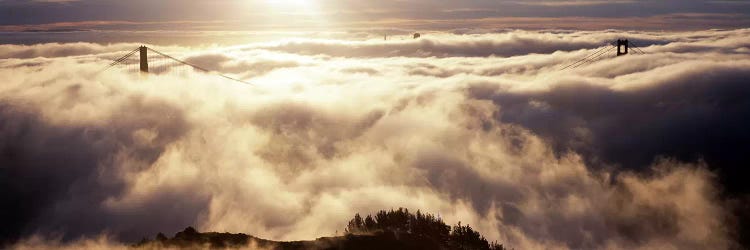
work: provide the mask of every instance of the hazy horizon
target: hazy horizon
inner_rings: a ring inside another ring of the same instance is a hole
[[[15,249],[58,248],[120,248],[158,232],[173,233],[191,225],[200,231],[244,233],[271,240],[306,240],[341,234],[351,216],[402,207],[438,215],[448,224],[467,223],[488,239],[518,249],[741,249],[748,244],[750,187],[746,182],[746,155],[750,150],[750,87],[750,3],[743,1],[444,1],[440,0],[390,1],[291,0],[283,1],[182,1],[0,0],[0,197],[5,197],[0,205],[0,244]],[[146,45],[149,73],[140,73],[138,46]],[[629,54],[617,56],[614,44],[628,38]]]

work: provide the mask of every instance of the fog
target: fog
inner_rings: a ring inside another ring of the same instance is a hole
[[[100,72],[110,61],[138,45],[74,43],[0,46],[0,195],[2,199],[0,241],[15,242],[14,248],[54,247],[115,248],[160,232],[171,234],[189,225],[201,231],[240,232],[275,240],[300,240],[340,234],[353,214],[402,207],[437,214],[449,223],[469,224],[488,238],[518,249],[723,249],[737,247],[736,198],[748,192],[742,182],[743,153],[748,151],[750,105],[744,79],[750,78],[750,29],[690,32],[548,31],[463,31],[427,33],[420,39],[383,40],[377,32],[356,39],[294,39],[223,47],[151,46],[186,61],[251,82],[250,86],[192,70],[140,76],[119,67]],[[627,36],[647,54],[610,55],[576,69],[560,69],[622,36]]]

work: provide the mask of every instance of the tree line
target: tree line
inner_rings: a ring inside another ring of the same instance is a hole
[[[382,210],[378,212],[373,216],[368,214],[364,219],[358,212],[349,222],[344,231],[348,234],[373,234],[386,232],[390,232],[398,234],[409,234],[425,240],[429,240],[448,249],[473,250],[505,250],[504,246],[495,242],[488,242],[483,236],[468,225],[461,225],[461,221],[452,227],[447,225],[440,218],[428,213],[423,213],[419,210],[414,214],[410,213],[406,208],[400,208],[397,210],[390,209],[390,211]]]

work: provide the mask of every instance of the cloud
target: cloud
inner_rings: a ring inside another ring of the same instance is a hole
[[[6,44],[0,45],[0,59],[22,58],[21,59],[41,57],[49,58],[78,56],[91,55],[97,55],[109,57],[114,57],[117,55],[106,55],[107,51],[111,53],[115,52],[119,55],[120,52],[124,50],[132,50],[132,48],[137,47],[137,44],[126,44],[104,45],[80,42],[78,43],[67,43],[63,44],[57,43],[52,43],[28,45],[18,45]]]
[[[227,73],[242,73],[246,75],[255,76],[261,75],[274,70],[284,68],[288,68],[301,66],[299,62],[291,59],[285,60],[279,60],[272,58],[269,56],[265,58],[263,54],[256,54],[251,58],[235,59],[219,53],[207,54],[196,55],[189,57],[184,61],[204,68],[208,70]]]
[[[669,36],[659,35],[659,32],[625,32],[613,30],[601,32],[550,30],[536,32],[517,30],[490,30],[476,29],[468,30],[462,29],[453,31],[454,34],[438,33],[423,34],[421,39],[411,39],[410,35],[394,37],[392,41],[383,42],[379,37],[364,41],[351,41],[312,39],[299,39],[247,47],[246,49],[261,49],[307,55],[325,55],[337,57],[475,57],[501,56],[505,57],[535,54],[548,54],[557,51],[565,51],[598,48],[624,36],[641,47],[669,44],[669,46],[661,46],[654,48],[661,52],[692,52],[698,50],[710,51],[721,50],[734,50],[748,46],[746,42],[733,35],[746,34],[748,30],[716,31],[706,37],[707,32],[675,33],[680,35]]]
[[[513,3],[524,5],[543,6],[551,7],[574,6],[582,6],[601,5],[605,5],[630,4],[638,2],[633,0],[613,1],[606,1],[584,0],[576,0],[574,1],[518,1]]]
[[[133,74],[119,67],[97,74],[114,50],[130,50],[127,44],[98,45],[68,44],[3,47],[0,74],[8,76],[0,89],[0,174],[0,196],[4,196],[2,218],[9,218],[0,236],[4,240],[60,238],[64,245],[76,239],[111,235],[103,244],[135,241],[158,232],[171,233],[192,224],[202,231],[242,232],[277,240],[300,240],[335,234],[351,215],[400,206],[438,214],[449,223],[467,223],[489,238],[519,249],[653,249],[730,248],[738,245],[734,196],[745,193],[732,176],[744,176],[739,166],[746,144],[747,105],[742,81],[750,68],[744,41],[748,30],[714,30],[686,33],[636,32],[628,33],[648,54],[604,58],[579,68],[561,71],[559,66],[586,56],[620,34],[613,31],[483,31],[472,34],[433,33],[420,40],[388,41],[298,40],[251,44],[201,52],[174,46],[163,51],[210,69],[240,75],[256,84],[252,86],[236,84],[209,74],[186,71],[147,75]]]
[[[704,159],[711,165],[722,165],[722,171],[740,173],[743,163],[741,155],[747,149],[744,141],[748,139],[744,129],[735,125],[749,123],[744,118],[749,111],[750,104],[744,102],[742,96],[747,94],[742,79],[748,76],[747,61],[722,62],[718,61],[684,61],[676,64],[662,65],[656,58],[650,65],[632,66],[640,63],[635,59],[622,59],[589,70],[583,74],[595,77],[614,78],[609,84],[602,82],[602,78],[571,80],[550,86],[545,91],[515,92],[504,92],[486,95],[491,91],[481,85],[468,91],[476,97],[490,99],[504,110],[497,117],[503,122],[519,124],[548,139],[561,152],[572,150],[582,153],[593,162],[599,161],[622,164],[628,167],[644,167],[650,163],[655,155],[665,155],[691,161]],[[728,174],[730,190],[745,190],[740,179]],[[644,77],[641,83],[635,86],[617,82],[631,80],[637,77]],[[648,77],[649,73],[660,74],[658,78]],[[641,60],[647,60],[655,56],[648,55]]]
[[[738,1],[670,0],[661,1],[643,0],[623,0],[613,1],[591,0],[561,0],[493,1],[479,0],[444,2],[428,0],[400,1],[396,0],[355,2],[338,0],[330,0],[306,2],[302,5],[288,4],[276,4],[261,0],[241,1],[236,0],[220,1],[192,0],[188,1],[166,0],[156,4],[151,1],[92,1],[45,0],[39,1],[17,0],[0,1],[0,6],[8,10],[2,21],[1,31],[112,30],[148,30],[152,31],[177,30],[273,30],[286,29],[301,30],[381,28],[399,28],[429,30],[441,30],[466,27],[545,29],[552,28],[585,29],[595,30],[608,28],[654,30],[696,30],[714,28],[741,28],[749,26],[748,5]],[[160,11],[164,6],[170,6],[170,11]]]
[[[81,0],[33,0],[34,2],[51,3],[66,3],[79,1]]]
[[[738,29],[750,26],[750,14],[726,6],[747,8],[747,4],[731,4],[713,1],[710,5],[730,11],[706,12],[695,7],[680,11],[661,12],[669,7],[657,6],[646,12],[640,12],[624,15],[622,10],[641,10],[649,7],[632,7],[624,1],[539,2],[514,2],[512,7],[439,9],[423,10],[373,10],[374,8],[362,7],[369,10],[322,12],[303,14],[294,12],[266,13],[255,13],[241,20],[192,19],[186,20],[180,16],[168,21],[128,21],[128,15],[113,20],[106,16],[98,16],[79,21],[64,21],[54,17],[47,21],[23,22],[0,25],[0,31],[11,33],[15,36],[30,36],[24,39],[3,38],[5,42],[25,44],[48,41],[49,38],[38,38],[33,35],[70,34],[65,41],[123,42],[103,34],[119,33],[119,37],[140,33],[136,42],[155,36],[165,41],[165,44],[184,43],[184,39],[176,39],[175,36],[192,32],[210,32],[232,35],[237,32],[263,33],[279,31],[290,31],[305,30],[313,37],[323,26],[328,30],[342,31],[375,29],[395,32],[384,32],[389,35],[398,34],[402,31],[444,31],[469,27],[489,29],[530,29],[534,30],[555,29],[588,30],[594,31],[608,29],[654,31],[698,31],[708,29]],[[205,43],[215,43],[227,39],[236,44],[252,39],[245,36],[205,39]],[[546,9],[531,16],[528,11],[509,12],[513,7]],[[596,15],[584,8],[606,6],[607,10]],[[572,10],[567,14],[561,16],[556,8],[583,8],[583,10]],[[273,20],[286,20],[282,26]],[[668,4],[658,1],[653,1],[659,5]],[[54,10],[46,10],[52,17]],[[246,9],[247,5],[234,8]]]

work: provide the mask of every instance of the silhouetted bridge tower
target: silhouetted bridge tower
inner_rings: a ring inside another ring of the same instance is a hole
[[[623,39],[618,39],[617,42],[617,56],[620,56],[628,54],[628,50],[629,48],[628,46],[629,42],[627,39],[621,40]],[[624,46],[624,51],[623,49]]]
[[[185,69],[185,68],[206,73],[212,73],[229,80],[247,84],[251,84],[250,83],[212,71],[202,67],[189,63],[153,49],[146,46],[140,46],[114,61],[102,71],[105,71],[113,67],[118,66],[124,67],[129,71],[137,71],[143,74],[156,74],[173,73],[179,69]],[[139,54],[137,58],[135,58],[135,53]]]
[[[610,43],[600,48],[594,52],[581,59],[562,68],[561,71],[570,68],[576,68],[593,62],[607,54],[611,51],[616,48],[617,49],[616,54],[617,57],[629,54],[631,46],[635,52],[639,54],[646,54],[642,50],[627,39],[618,39],[616,42]]]
[[[148,65],[148,48],[145,46],[140,46],[139,49],[140,55],[139,59],[140,65],[140,71],[144,73],[148,73],[149,72]]]

